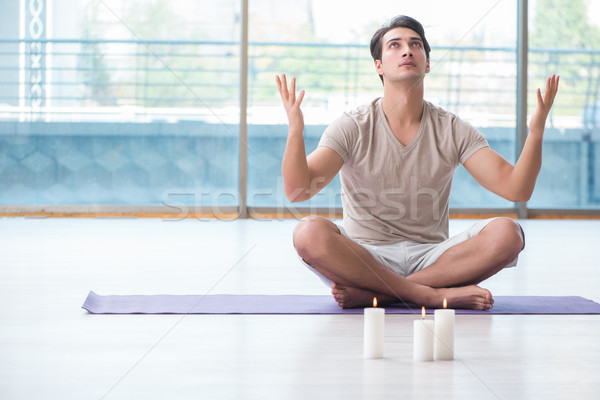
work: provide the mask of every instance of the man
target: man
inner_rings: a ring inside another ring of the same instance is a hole
[[[497,218],[479,222],[461,234],[448,239],[448,202],[452,176],[459,163],[485,188],[510,201],[523,202],[531,197],[541,165],[542,141],[545,122],[557,92],[559,79],[556,75],[548,78],[544,95],[537,91],[537,107],[530,121],[530,131],[518,162],[513,166],[490,148],[481,133],[454,115],[425,101],[423,79],[430,69],[429,48],[421,23],[409,17],[399,16],[376,32],[370,43],[376,71],[383,82],[384,96],[343,115],[326,129],[317,149],[306,157],[303,136],[304,123],[300,106],[304,96],[304,90],[296,97],[295,78],[288,87],[285,75],[275,77],[289,123],[289,132],[282,165],[285,193],[290,202],[304,201],[315,195],[340,172],[344,213],[343,228],[322,217],[314,216],[301,220],[294,232],[294,245],[303,261],[332,288],[332,294],[340,306],[345,308],[367,306],[375,296],[380,303],[388,304],[399,299],[431,307],[441,307],[445,297],[451,307],[486,310],[493,307],[493,297],[489,291],[476,285],[505,268],[516,265],[518,255],[524,246],[524,234],[517,222],[507,218]]]

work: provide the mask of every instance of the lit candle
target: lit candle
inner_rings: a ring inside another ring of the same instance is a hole
[[[385,310],[381,308],[377,308],[377,300],[375,297],[373,303],[373,308],[364,308],[364,358],[383,358],[384,329],[384,324]]]
[[[434,321],[425,319],[426,312],[425,311],[425,307],[422,307],[422,319],[418,319],[414,321],[413,340],[413,357],[414,361],[432,361],[434,354]]]
[[[454,335],[455,315],[455,311],[451,309],[447,309],[447,300],[445,298],[443,304],[444,309],[435,310],[435,333],[434,350],[435,360],[454,360]]]

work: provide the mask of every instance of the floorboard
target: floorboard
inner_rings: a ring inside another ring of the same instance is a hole
[[[296,399],[319,398],[368,399],[408,398],[413,399],[532,399],[600,399],[600,315],[532,315],[456,316],[456,361],[420,363],[412,362],[412,315],[387,315],[384,360],[362,359],[362,315],[90,315],[80,308],[89,290],[102,294],[184,294],[207,293],[272,294],[328,294],[328,289],[299,263],[291,243],[294,220],[251,220],[223,221],[191,219],[180,221],[154,219],[46,219],[0,218],[0,399],[49,399]],[[528,243],[517,268],[504,271],[482,284],[496,295],[578,295],[600,302],[600,220],[524,220]],[[451,220],[452,233],[467,227],[473,220]]]

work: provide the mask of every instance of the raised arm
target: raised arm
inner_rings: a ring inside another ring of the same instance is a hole
[[[333,179],[343,164],[342,158],[333,150],[325,147],[319,147],[307,157],[303,135],[304,125],[303,115],[300,106],[305,94],[303,89],[296,98],[295,87],[295,78],[292,78],[289,89],[287,85],[286,76],[282,74],[281,78],[276,75],[276,80],[279,92],[288,118],[289,128],[287,142],[282,163],[282,173],[286,197],[292,202],[298,202],[308,200],[316,194]]]
[[[474,178],[484,187],[509,201],[520,202],[528,201],[531,197],[535,186],[536,180],[541,168],[542,158],[542,145],[545,123],[558,90],[559,76],[553,75],[547,79],[545,91],[542,97],[541,89],[537,89],[537,107],[530,121],[529,134],[526,140],[521,154],[516,164],[512,165],[497,153],[489,148],[480,149],[464,163],[465,167]]]

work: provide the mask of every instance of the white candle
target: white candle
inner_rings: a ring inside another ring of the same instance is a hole
[[[381,308],[376,308],[377,304],[376,298],[374,297],[373,308],[364,308],[364,358],[383,358],[384,328],[385,310]]]
[[[454,335],[455,315],[455,311],[451,309],[446,309],[447,305],[446,299],[444,299],[444,309],[435,310],[435,329],[434,356],[435,360],[454,360]]]
[[[425,307],[422,307],[422,319],[418,319],[414,321],[413,338],[413,361],[432,361],[434,356],[434,321],[425,319]]]

